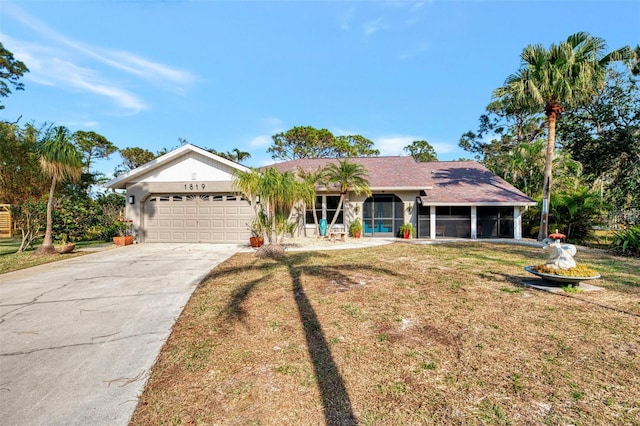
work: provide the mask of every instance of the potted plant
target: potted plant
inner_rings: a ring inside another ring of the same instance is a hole
[[[355,238],[359,238],[361,237],[362,229],[362,224],[359,217],[355,218],[350,224],[349,229],[350,236],[351,236]]]
[[[59,253],[61,254],[65,254],[73,252],[75,249],[75,244],[68,241],[68,236],[65,232],[59,235],[59,237],[60,245],[55,246],[55,250]]]
[[[116,225],[118,236],[113,236],[113,242],[115,245],[122,246],[131,245],[133,242],[133,221],[129,219],[120,219],[116,221]]]
[[[415,234],[414,233],[414,229],[412,224],[410,223],[404,223],[400,228],[400,232],[404,239],[409,239],[411,235]]]
[[[261,247],[264,243],[264,239],[263,235],[265,228],[265,224],[266,216],[261,210],[256,218],[255,218],[249,223],[247,225],[251,233],[249,240],[251,248],[257,248]]]

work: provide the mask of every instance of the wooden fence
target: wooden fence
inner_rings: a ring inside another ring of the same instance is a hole
[[[5,237],[12,237],[12,231],[13,227],[11,213],[9,204],[0,204],[0,238]]]

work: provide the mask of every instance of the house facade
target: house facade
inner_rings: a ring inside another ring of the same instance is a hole
[[[401,226],[406,223],[412,224],[418,238],[452,237],[457,238],[505,238],[522,239],[521,212],[536,202],[477,162],[473,161],[431,162],[420,163],[408,156],[384,157],[349,158],[349,161],[361,164],[367,169],[372,196],[358,195],[352,192],[346,195],[345,206],[335,222],[337,226],[347,229],[350,222],[357,217],[362,220],[364,236],[377,237],[399,237]],[[316,216],[331,222],[340,197],[339,193],[328,188],[320,188],[316,202]],[[273,165],[281,172],[298,170],[311,171],[317,170],[335,159],[299,159]],[[313,212],[309,209],[297,214],[298,229],[303,229],[307,235],[313,235],[316,228],[313,221]]]
[[[336,227],[346,229],[354,218],[362,219],[364,237],[397,237],[402,224],[411,223],[416,231],[416,238],[522,238],[520,213],[529,206],[536,205],[534,201],[475,161],[437,162],[419,163],[409,156],[350,158],[352,162],[360,163],[366,168],[372,193],[370,197],[348,193],[342,210],[336,220]],[[232,184],[234,173],[247,168],[192,145],[185,145],[109,182],[106,187],[126,190],[127,201],[126,216],[132,220],[140,242],[211,242],[246,244],[250,235],[247,226],[254,214],[250,202],[234,191]],[[330,188],[317,188],[316,217],[332,222],[341,194]],[[296,222],[298,235],[313,236],[316,230],[311,206],[297,206],[292,217]],[[273,164],[279,171],[316,170],[337,159],[302,159]]]

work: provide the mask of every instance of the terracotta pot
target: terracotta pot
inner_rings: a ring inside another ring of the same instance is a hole
[[[410,231],[404,231],[403,236],[404,239],[409,239],[410,235]]]
[[[264,238],[262,237],[250,237],[250,246],[253,248],[258,248],[262,246],[264,242]]]
[[[361,236],[361,231],[359,230],[354,230],[354,232],[353,233],[355,238],[360,238]]]
[[[117,237],[113,237],[113,243],[118,246],[122,246],[131,245],[133,242],[133,236],[115,236]]]
[[[65,254],[73,252],[75,249],[75,244],[71,243],[67,243],[67,244],[60,246],[56,246],[55,248],[57,252],[61,254]]]

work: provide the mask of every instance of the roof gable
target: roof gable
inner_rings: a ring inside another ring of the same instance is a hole
[[[165,182],[188,181],[193,180],[194,176],[201,181],[224,181],[231,180],[235,171],[247,171],[248,168],[190,144],[186,144],[139,167],[108,182],[105,186],[109,188],[124,189],[130,184],[140,182]]]

